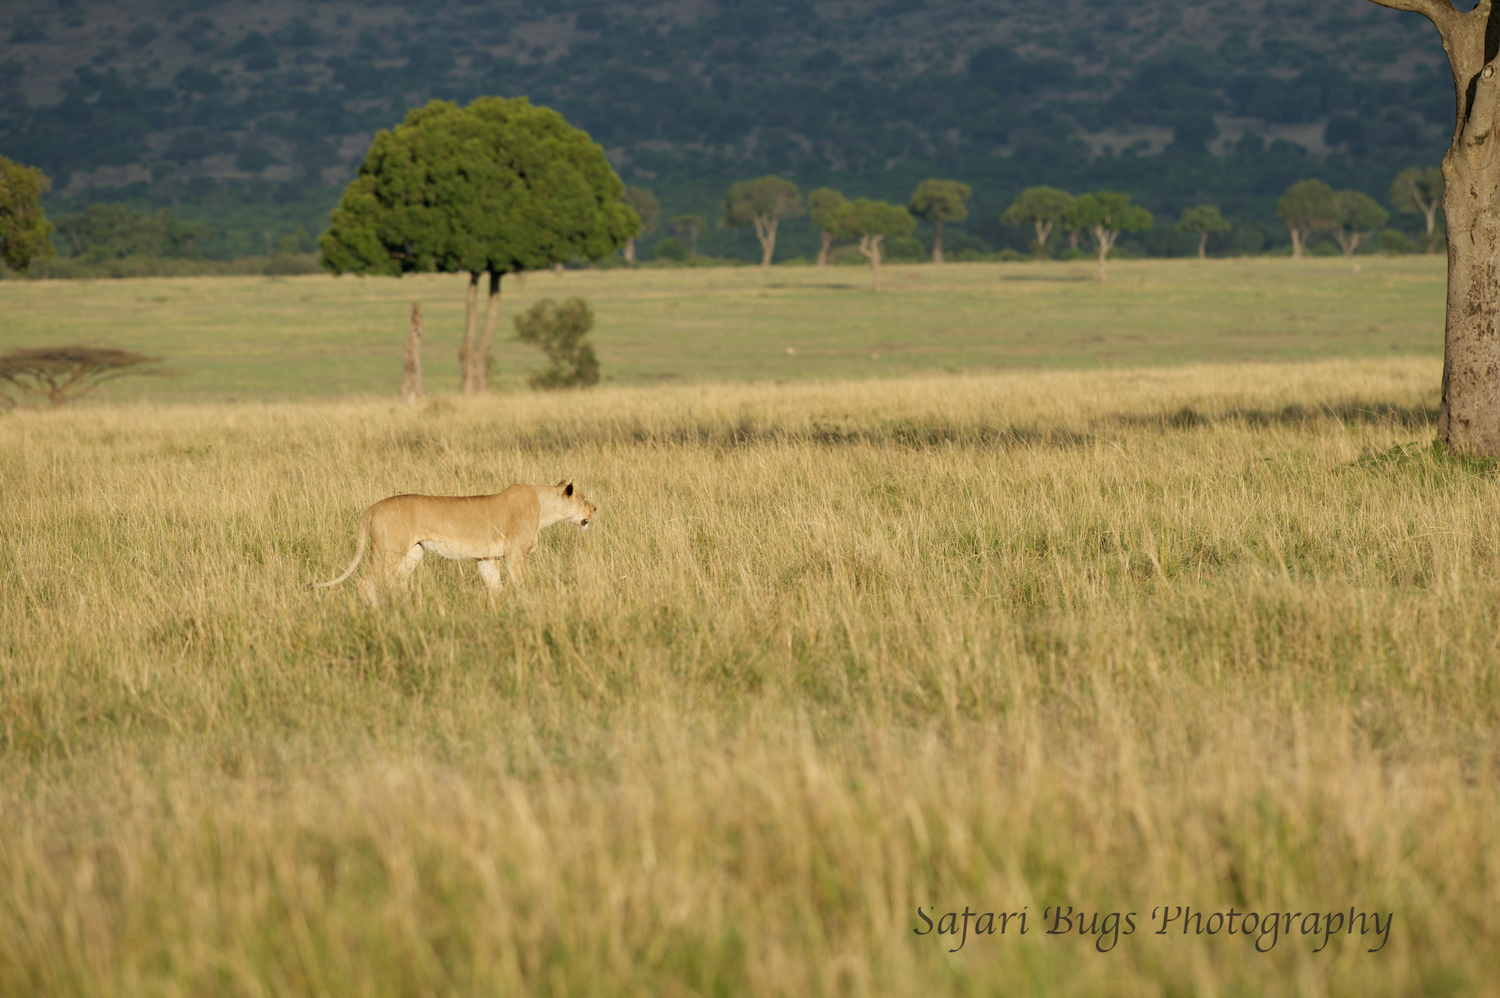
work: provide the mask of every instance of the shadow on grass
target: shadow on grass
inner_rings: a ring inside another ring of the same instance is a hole
[[[1460,478],[1494,478],[1500,475],[1500,459],[1468,456],[1456,454],[1440,441],[1435,440],[1429,443],[1416,442],[1401,444],[1382,452],[1367,454],[1353,462],[1350,467],[1371,472],[1389,471],[1412,475],[1429,484]]]
[[[1321,406],[1290,405],[1277,409],[1235,408],[1222,411],[1211,417],[1188,405],[1173,411],[1152,415],[1118,415],[1113,420],[1116,425],[1174,430],[1183,430],[1212,425],[1217,422],[1239,422],[1256,427],[1314,424],[1324,422],[1337,422],[1349,424],[1387,424],[1409,429],[1435,428],[1439,410],[1433,405],[1406,405],[1354,401],[1337,405]]]

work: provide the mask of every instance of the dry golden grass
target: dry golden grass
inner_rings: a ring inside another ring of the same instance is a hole
[[[1500,490],[1492,469],[1431,452],[1436,362],[1395,360],[799,385],[600,390],[589,394],[437,401],[417,412],[382,403],[94,408],[0,418],[0,993],[118,995],[734,994],[1417,995],[1500,992],[1500,782],[1496,660],[1500,629]],[[470,493],[569,475],[600,505],[596,530],[544,532],[526,587],[491,601],[472,569],[430,559],[381,614],[364,609],[351,586],[314,596],[302,587],[343,570],[360,510],[392,492]],[[1212,911],[1394,913],[1384,950],[1375,935],[1281,936],[1268,954],[1243,935],[1155,935],[1150,910],[1162,904]],[[922,937],[918,914],[1027,910],[1027,935]],[[1134,912],[1137,932],[1117,940],[1044,934],[1043,910],[1058,903],[1092,913]]]

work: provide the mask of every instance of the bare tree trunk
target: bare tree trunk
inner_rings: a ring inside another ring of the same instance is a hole
[[[1206,260],[1206,244],[1209,233],[1205,230],[1199,232],[1200,238],[1198,248],[1198,256],[1200,260]]]
[[[405,346],[403,375],[400,383],[399,396],[403,402],[414,405],[425,396],[421,370],[421,356],[422,319],[420,303],[414,302],[412,306],[411,321],[409,336]]]
[[[1079,230],[1070,230],[1068,233],[1071,248],[1076,251],[1078,249],[1079,235]]]
[[[828,256],[833,242],[835,238],[831,232],[824,230],[821,234],[821,246],[816,261],[816,266],[821,267],[826,265]]]
[[[1098,266],[1098,279],[1101,284],[1107,283],[1107,277],[1106,262],[1108,254],[1118,234],[1116,231],[1108,229],[1102,226],[1096,226],[1094,233],[1099,247]]]
[[[932,262],[936,264],[940,264],[944,262],[942,242],[942,220],[940,219],[935,222],[935,239],[932,254]]]
[[[459,355],[461,380],[461,391],[465,394],[472,394],[471,377],[472,366],[471,358],[475,348],[475,341],[478,325],[477,302],[479,273],[471,271],[469,284],[466,294],[466,319],[464,336]]]
[[[1347,232],[1341,228],[1337,228],[1332,231],[1335,239],[1339,244],[1342,256],[1347,259],[1353,256],[1360,237],[1359,232]]]
[[[489,275],[489,285],[483,333],[471,357],[472,372],[467,381],[471,387],[467,390],[467,394],[480,395],[487,393],[487,382],[492,346],[498,328],[500,296],[500,283],[502,274],[491,271]]]
[[[1425,207],[1427,247],[1425,251],[1429,254],[1435,253],[1435,215],[1439,202],[1434,200],[1431,204]]]
[[[1500,114],[1500,76],[1496,67],[1496,40],[1500,38],[1500,5],[1493,0],[1481,0],[1471,11],[1461,12],[1448,0],[1374,0],[1380,5],[1422,13],[1439,29],[1455,83],[1456,115],[1454,136],[1441,166],[1445,184],[1443,204],[1448,236],[1448,275],[1444,365],[1438,436],[1453,452],[1500,457],[1500,150],[1496,127]]]
[[[634,238],[627,238],[624,248],[624,257],[627,262],[633,264],[636,262],[636,251]]]
[[[859,248],[860,252],[870,260],[873,273],[873,284],[872,291],[877,292],[881,289],[880,276],[881,251],[880,246],[884,238],[884,234],[869,234],[861,236]]]
[[[755,218],[756,235],[762,246],[763,254],[761,266],[767,268],[771,265],[779,219],[758,215]]]
[[[1302,230],[1294,227],[1288,227],[1292,243],[1293,251],[1292,255],[1294,259],[1302,259],[1305,236]]]

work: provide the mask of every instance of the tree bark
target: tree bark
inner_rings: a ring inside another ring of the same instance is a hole
[[[1099,246],[1098,267],[1098,279],[1101,284],[1107,283],[1106,259],[1111,248],[1119,233],[1103,226],[1095,226],[1094,233]]]
[[[1200,238],[1198,248],[1198,256],[1200,260],[1206,260],[1206,244],[1209,233],[1205,230],[1199,232]]]
[[[833,242],[835,237],[831,232],[824,230],[821,234],[821,246],[816,261],[816,266],[821,267],[825,266]]]
[[[420,303],[414,302],[412,306],[411,321],[409,336],[405,346],[403,375],[400,383],[399,396],[403,402],[413,405],[420,401],[425,395],[422,377],[420,352],[423,323]]]
[[[461,382],[461,391],[465,394],[471,394],[471,356],[475,349],[475,340],[478,329],[477,300],[479,273],[471,271],[469,284],[466,294],[466,319],[464,335],[459,354]]]
[[[880,247],[885,234],[867,234],[860,237],[859,251],[869,259],[872,267],[873,275],[873,284],[872,291],[877,292],[881,289],[880,276]]]
[[[634,238],[627,238],[624,248],[624,257],[627,262],[633,264],[636,262],[636,251]]]
[[[763,252],[762,267],[768,268],[771,264],[779,219],[763,215],[756,215],[754,221],[757,238],[760,242]]]
[[[466,394],[486,395],[491,352],[499,321],[500,285],[502,274],[490,271],[488,294],[483,332],[475,349],[471,355],[471,370],[466,379]]]
[[[942,220],[938,219],[935,223],[935,239],[932,254],[932,262],[936,264],[944,263],[942,241]]]
[[[1346,232],[1343,228],[1338,228],[1333,231],[1335,239],[1339,244],[1342,256],[1347,259],[1353,257],[1360,238],[1359,232]]]
[[[1293,253],[1292,252],[1293,259],[1301,259],[1303,255],[1305,236],[1301,229],[1294,227],[1288,226],[1289,233],[1292,241]]]
[[[1373,0],[1380,5],[1424,14],[1439,29],[1455,83],[1456,113],[1454,136],[1442,164],[1445,187],[1443,202],[1448,238],[1448,284],[1443,381],[1438,426],[1438,438],[1456,453],[1500,457],[1500,155],[1496,127],[1500,112],[1500,75],[1496,68],[1500,44],[1500,6],[1493,0],[1481,0],[1471,11],[1461,12],[1448,0]]]

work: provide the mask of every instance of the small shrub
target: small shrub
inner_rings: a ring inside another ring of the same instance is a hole
[[[687,245],[683,240],[673,237],[668,237],[658,242],[655,246],[653,254],[655,259],[664,260],[671,260],[681,262],[686,260],[689,254]]]
[[[1403,254],[1411,251],[1411,247],[1406,237],[1402,232],[1392,229],[1385,229],[1379,233],[1378,242],[1381,251],[1391,255]]]
[[[518,340],[541,348],[552,363],[551,369],[533,374],[529,379],[531,387],[541,389],[557,389],[588,386],[598,383],[600,376],[598,362],[592,347],[585,339],[595,319],[583,298],[573,297],[559,305],[551,299],[543,299],[515,318]]]

